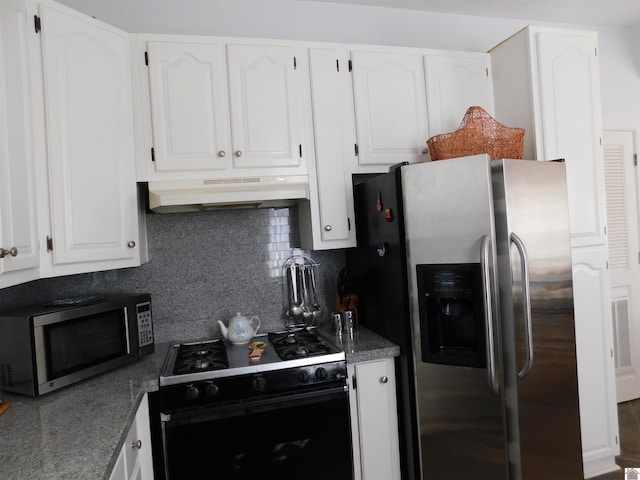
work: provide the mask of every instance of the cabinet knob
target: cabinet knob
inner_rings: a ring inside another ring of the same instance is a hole
[[[422,153],[426,155],[426,154],[430,153],[429,152],[428,148],[424,148],[422,151]]]
[[[135,241],[129,241],[127,244],[128,248],[134,248],[136,245]]]
[[[140,450],[142,447],[142,441],[140,440],[138,440],[132,443],[132,448]]]
[[[235,156],[238,157],[242,157],[243,153],[241,150],[237,150],[235,153]]]
[[[332,226],[330,225],[325,225],[324,228],[325,231],[330,231],[332,230]]]
[[[18,251],[16,247],[12,247],[9,249],[0,248],[0,259],[5,258],[5,256],[9,255],[10,256],[15,257],[18,255]]]
[[[384,384],[388,383],[388,377],[386,376],[382,376],[380,379],[380,383]]]
[[[218,153],[218,156],[221,157],[225,157],[226,153],[224,150],[220,150]]]

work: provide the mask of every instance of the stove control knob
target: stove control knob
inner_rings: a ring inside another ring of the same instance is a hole
[[[309,382],[310,378],[310,375],[308,371],[306,370],[300,370],[298,374],[298,379],[301,383],[305,383]]]
[[[327,370],[323,367],[320,367],[316,369],[315,373],[316,379],[321,380],[326,380],[328,376],[328,374]]]
[[[266,383],[265,379],[261,376],[256,376],[253,380],[252,384],[255,391],[264,391],[266,384]]]
[[[200,395],[200,391],[199,390],[195,385],[191,384],[186,386],[185,393],[187,400],[194,400],[198,399]]]
[[[213,382],[206,382],[204,386],[204,393],[206,397],[210,398],[214,397],[218,395],[220,390],[219,386]]]

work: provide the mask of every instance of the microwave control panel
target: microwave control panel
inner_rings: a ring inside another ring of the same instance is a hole
[[[154,341],[153,332],[153,328],[150,301],[136,304],[137,323],[138,327],[139,347],[143,347],[148,345],[152,345]]]

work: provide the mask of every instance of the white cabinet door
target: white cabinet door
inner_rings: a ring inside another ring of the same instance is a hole
[[[593,34],[585,34],[538,32],[536,36],[537,62],[539,70],[541,125],[542,155],[539,159],[565,158],[567,167],[567,177],[571,218],[572,246],[602,245],[606,243],[605,225],[606,221],[603,159],[601,140],[602,133],[599,74],[597,52],[597,37]]]
[[[148,400],[148,395],[144,394],[134,420],[130,428],[115,465],[110,476],[110,480],[153,480],[154,478],[150,428],[150,422]]]
[[[330,48],[311,48],[309,52],[309,60],[311,84],[312,111],[314,130],[315,162],[310,162],[309,169],[311,199],[309,203],[298,206],[301,242],[301,248],[315,250],[352,247],[356,245],[354,215],[353,192],[350,165],[355,156],[355,128],[351,82],[347,66],[348,62],[348,51]]]
[[[494,115],[493,95],[490,71],[490,56],[486,54],[463,53],[451,52],[452,53],[431,54],[424,57],[429,127],[429,136],[453,132],[458,128],[468,108],[472,106],[480,106],[491,115]]]
[[[615,456],[620,453],[618,440],[618,425],[611,320],[611,307],[609,289],[609,274],[606,261],[607,253],[604,247],[572,249],[575,324],[577,341],[576,346],[583,458],[586,475],[615,469]]]
[[[394,359],[388,358],[382,360],[358,363],[348,366],[351,383],[350,397],[352,418],[352,429],[354,437],[354,466],[355,480],[400,480],[398,427]]]
[[[28,61],[26,29],[30,26],[26,12],[19,3],[3,2],[0,6],[0,173],[0,246],[0,288],[37,278],[39,260],[36,231],[37,232],[33,173],[34,161],[33,139],[31,135],[33,128],[31,109],[30,73]]]
[[[352,51],[351,55],[358,144],[358,163],[353,168],[353,173],[386,172],[388,166],[402,162],[414,162],[426,160],[426,141],[430,137],[428,128],[423,59],[422,55],[407,53],[397,53]]]
[[[67,273],[139,265],[137,203],[134,164],[133,127],[129,39],[126,33],[60,5],[41,5],[43,61],[45,85],[46,120],[50,196],[51,234],[53,238],[53,265],[75,264],[78,268],[57,271]]]
[[[307,81],[303,69],[305,62],[304,51],[292,46],[227,44],[231,125],[233,152],[233,165],[235,169],[262,169],[284,167],[293,174],[306,172],[303,156],[304,117],[303,96],[303,81]]]
[[[169,42],[149,41],[147,45],[154,153],[154,169],[159,172],[171,171],[224,170],[231,166],[228,93],[226,67],[226,54],[224,44],[173,43]]]

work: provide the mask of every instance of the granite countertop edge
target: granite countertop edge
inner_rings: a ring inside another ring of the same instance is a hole
[[[158,389],[158,377],[170,343],[156,344],[154,353],[126,366],[38,398],[27,397],[6,393],[1,398],[12,402],[10,408],[0,416],[0,478],[51,480],[60,480],[68,478],[91,478],[108,480],[144,395]],[[344,349],[348,363],[373,361],[397,356],[401,353],[398,346],[364,327],[358,327],[352,337],[348,335],[337,336],[329,331],[321,330],[325,338]]]

